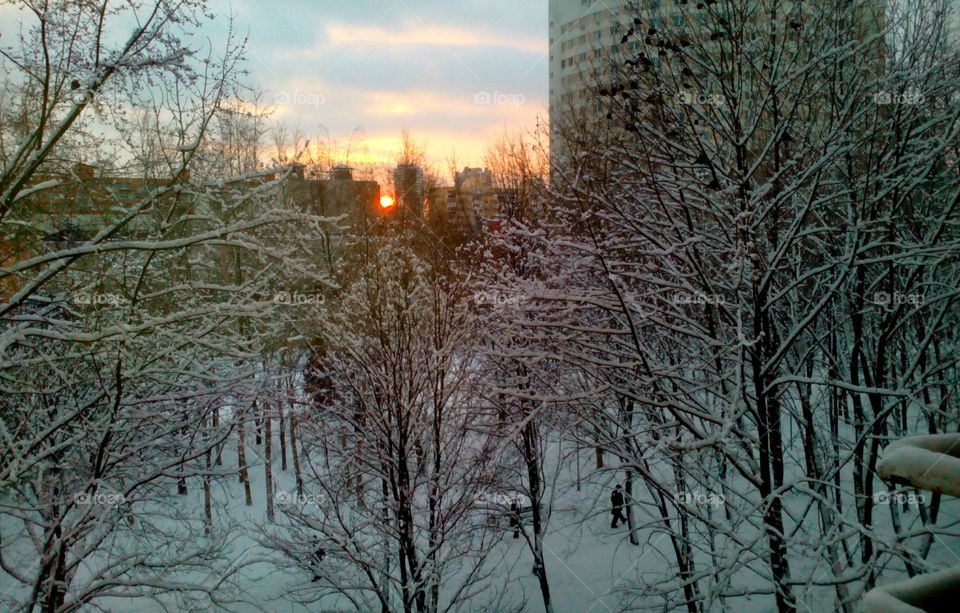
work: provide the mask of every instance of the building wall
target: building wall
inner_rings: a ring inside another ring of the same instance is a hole
[[[456,173],[456,189],[464,208],[469,208],[473,217],[491,219],[499,213],[499,201],[494,187],[492,173],[489,169],[465,167],[463,171]]]
[[[19,203],[15,213],[17,220],[16,231],[0,242],[0,266],[9,267],[27,258],[85,242],[151,194],[170,186],[172,179],[150,180],[137,177],[94,177],[90,171],[73,177],[60,177],[61,184],[31,193]],[[289,206],[325,217],[344,217],[332,233],[360,235],[384,229],[379,222],[384,213],[379,206],[380,186],[374,181],[333,180],[306,180],[295,172],[292,177],[277,187],[276,196]],[[164,206],[153,206],[133,219],[116,238],[135,238],[147,235],[163,225],[163,218],[169,211],[167,199]],[[194,210],[202,210],[200,217],[218,216],[220,198],[211,193],[211,198],[180,197],[175,200],[179,218]],[[261,181],[238,181],[221,186],[223,200],[231,200],[241,193],[261,185]],[[20,280],[11,276],[0,280],[0,300],[6,300],[22,287]],[[225,258],[220,273],[225,280],[232,276],[231,258]],[[94,269],[98,266],[96,254],[84,257],[84,267]],[[191,232],[190,222],[177,225],[177,232]],[[38,177],[32,184],[36,185],[54,177]],[[273,175],[262,178],[267,182],[276,179]]]
[[[396,203],[403,216],[423,217],[424,192],[424,183],[423,170],[416,165],[408,164],[402,164],[397,166],[393,174]]]
[[[606,125],[606,110],[596,88],[608,82],[612,63],[636,59],[642,51],[654,65],[669,51],[652,46],[658,37],[649,35],[648,28],[680,34],[680,38],[705,47],[708,52],[715,44],[708,10],[722,15],[731,8],[729,0],[713,0],[708,8],[705,0],[549,0],[549,34],[550,38],[549,79],[550,116],[552,127],[551,149],[554,167],[564,156],[565,147],[560,136],[564,119],[571,119],[581,132],[589,132],[583,126]],[[794,30],[788,27],[793,21],[803,22],[805,13],[816,10],[811,4],[785,0],[776,4],[778,27],[787,27],[787,32],[798,41],[817,33],[801,28]],[[862,35],[884,28],[884,10],[888,0],[860,0],[854,28]],[[760,11],[756,31],[765,31],[769,26],[766,11]],[[881,40],[877,45],[877,69],[882,70],[885,50]],[[697,96],[704,92],[684,91],[684,95]],[[632,28],[635,36],[624,37]],[[642,102],[645,95],[641,92],[638,99]],[[647,48],[640,42],[647,38]],[[773,0],[766,0],[773,7]]]
[[[571,105],[576,109],[590,103],[589,89],[593,84],[592,76],[595,70],[618,46],[622,37],[621,25],[633,17],[627,0],[610,0],[604,3],[593,0],[550,0],[549,5],[549,97],[551,118],[558,116],[559,112]]]

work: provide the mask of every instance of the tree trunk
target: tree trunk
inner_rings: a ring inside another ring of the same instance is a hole
[[[303,483],[299,455],[297,447],[297,425],[298,425],[296,413],[292,411],[290,418],[290,432],[291,454],[295,476],[296,487],[298,498],[303,497]]]
[[[679,535],[671,533],[670,538],[677,564],[678,573],[684,594],[688,613],[700,613],[698,584],[695,578],[696,567],[691,542],[688,511],[683,505],[678,505]],[[689,492],[685,480],[685,470],[678,459],[673,461],[675,492]],[[663,517],[668,517],[662,494],[658,494],[661,499],[661,513]]]
[[[264,455],[265,477],[266,509],[267,519],[272,522],[275,520],[274,507],[272,469],[272,420],[269,414],[269,407],[265,402],[262,422],[264,425]]]
[[[543,601],[545,613],[553,613],[553,606],[543,553],[542,501],[543,487],[540,477],[540,459],[537,447],[537,435],[535,426],[531,420],[525,424],[521,431],[524,461],[526,465],[532,514],[533,542],[532,553],[534,558],[535,570]]]
[[[213,429],[213,436],[219,436],[220,418],[220,407],[215,407],[212,413]],[[223,442],[216,444],[216,458],[215,462],[217,466],[222,466],[222,458]]]
[[[640,543],[634,527],[634,523],[632,510],[633,490],[633,482],[632,469],[626,469],[625,490],[625,499],[624,504],[626,511],[626,516],[629,534],[629,540],[632,545],[638,546]]]
[[[285,401],[282,400],[278,402],[279,430],[279,437],[281,460],[281,471],[287,471],[287,448],[285,432],[285,413],[284,409]]]
[[[840,528],[829,503],[831,499],[823,477],[822,461],[819,456],[819,444],[814,421],[810,395],[812,390],[811,386],[798,386],[797,392],[800,399],[803,418],[804,448],[807,473],[812,477],[812,486],[819,495],[817,501],[823,534],[828,534],[835,528]],[[836,542],[829,539],[825,545],[826,558],[834,575],[839,581],[844,572]],[[838,581],[835,588],[837,595],[839,609],[846,613],[850,613],[849,595],[846,585]],[[806,376],[812,379],[813,373],[812,361],[807,360],[806,365]]]
[[[604,464],[603,449],[598,446],[595,449],[595,456],[596,468],[600,469],[604,468]],[[597,434],[599,435],[599,430]]]
[[[49,613],[54,613],[65,603],[66,585],[66,577],[65,566],[66,548],[62,539],[61,526],[59,522],[59,509],[54,505],[54,516],[58,522],[54,530],[56,541],[56,555],[53,565],[52,573],[47,583],[48,587],[45,611]]]
[[[208,442],[205,453],[205,472],[203,481],[204,493],[205,533],[208,537],[212,532],[212,511],[211,488],[212,454],[212,447],[208,444],[212,434],[208,431],[206,438]],[[207,426],[206,419],[204,425]],[[215,416],[212,420],[216,420]]]
[[[795,613],[796,609],[789,581],[789,566],[784,538],[782,499],[778,489],[783,473],[783,459],[781,434],[780,408],[773,390],[768,389],[770,375],[764,372],[763,359],[769,352],[766,346],[772,342],[770,335],[769,313],[762,310],[754,314],[753,331],[754,338],[760,339],[749,355],[753,390],[756,400],[755,410],[758,428],[760,482],[759,487],[761,499],[766,506],[763,516],[768,545],[768,559],[774,585],[778,613]],[[765,293],[754,291],[754,305],[764,305],[767,299]]]
[[[179,474],[177,482],[178,495],[185,496],[188,492],[186,481],[184,476],[184,463],[180,462],[178,465],[178,470]],[[186,435],[186,429],[181,427],[180,431],[182,435]]]
[[[245,427],[246,423],[244,415],[240,415],[238,430],[238,449],[239,481],[244,485],[245,499],[246,506],[252,506],[252,495],[251,488],[246,460],[245,447]]]
[[[867,476],[865,455],[865,439],[864,432],[866,425],[866,419],[861,393],[854,391],[850,393],[853,405],[854,437],[855,442],[853,471],[854,487],[854,499],[859,523],[864,526],[868,524],[867,513],[867,504],[864,485],[867,478],[873,479],[872,475]],[[850,383],[855,387],[860,386],[860,364],[863,340],[863,301],[860,297],[863,293],[865,285],[863,267],[858,267],[856,274],[856,283],[854,295],[854,302],[851,306],[851,319],[853,335],[849,368]],[[866,580],[866,588],[871,589],[875,583],[875,574],[872,566],[869,562],[873,556],[873,544],[872,539],[865,529],[861,534],[861,561],[870,568]]]
[[[579,441],[577,439],[576,454],[575,453],[576,461],[576,491],[579,492],[581,491],[581,457],[580,459],[581,449]]]

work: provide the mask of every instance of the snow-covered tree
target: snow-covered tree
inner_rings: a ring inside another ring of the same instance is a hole
[[[3,609],[67,611],[134,597],[153,598],[173,608],[209,607],[213,598],[229,598],[230,584],[222,580],[233,571],[232,533],[210,492],[214,480],[226,478],[235,468],[218,463],[219,451],[260,391],[263,349],[276,343],[274,320],[291,321],[274,294],[295,287],[324,286],[325,277],[310,265],[319,229],[328,224],[286,190],[291,167],[255,171],[238,177],[190,175],[190,170],[216,167],[217,147],[208,147],[208,128],[233,91],[242,48],[231,36],[221,54],[190,48],[191,33],[209,19],[204,3],[156,1],[113,6],[59,1],[26,6],[21,40],[3,39],[2,68],[8,90],[19,94],[17,105],[1,104],[0,233],[4,238],[0,264],[0,431],[5,449],[0,462],[0,567],[5,575]],[[89,134],[96,134],[118,158],[98,176],[79,166]],[[152,140],[127,140],[136,121]],[[204,498],[184,504],[192,484],[202,488]],[[115,37],[125,27],[133,28],[128,37]],[[129,147],[143,143],[149,156]]]
[[[795,3],[720,1],[688,6],[655,22],[640,14],[626,29],[620,63],[598,72],[597,92],[606,99],[607,125],[569,114],[556,124],[555,209],[568,235],[554,240],[556,258],[566,258],[571,293],[549,316],[569,356],[592,377],[591,388],[609,387],[611,394],[585,414],[595,443],[617,456],[642,478],[650,494],[642,503],[672,545],[677,572],[633,589],[635,598],[657,596],[691,611],[708,610],[744,593],[736,577],[743,567],[762,577],[778,611],[794,611],[817,590],[834,590],[840,608],[847,608],[893,559],[913,572],[918,551],[901,545],[890,547],[875,512],[876,458],[886,436],[920,427],[938,431],[951,424],[947,387],[955,372],[956,235],[953,229],[960,190],[956,165],[957,107],[950,99],[959,86],[955,55],[941,37],[942,5],[924,8],[922,19],[904,20],[875,2]],[[923,508],[909,521],[931,525],[936,519],[937,498],[930,509]],[[892,528],[903,528],[896,506],[890,504]],[[688,504],[698,499],[719,501],[716,506]]]
[[[265,543],[283,554],[284,565],[312,572],[316,578],[296,590],[295,596],[305,601],[346,602],[361,609],[439,611],[470,598],[482,599],[495,608],[501,593],[485,581],[496,565],[486,565],[492,542],[501,533],[490,530],[476,505],[482,475],[491,465],[493,439],[476,428],[479,417],[475,395],[479,324],[465,303],[465,287],[434,270],[399,240],[386,239],[381,243],[371,241],[345,259],[337,298],[324,307],[310,342],[312,354],[307,380],[315,403],[299,416],[299,443],[305,451],[302,494],[279,508],[278,526],[265,530]],[[320,564],[312,558],[317,547],[326,552]]]

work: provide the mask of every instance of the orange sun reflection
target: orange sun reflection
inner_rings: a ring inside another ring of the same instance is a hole
[[[386,209],[393,207],[395,203],[393,198],[388,195],[383,195],[380,199],[380,204],[381,208]]]

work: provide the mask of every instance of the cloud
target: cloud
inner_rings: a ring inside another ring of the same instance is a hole
[[[538,117],[546,114],[547,82],[547,3],[510,0],[400,0],[352,0],[344,4],[293,0],[281,12],[258,0],[233,0],[242,26],[249,27],[252,80],[264,89],[270,101],[280,103],[273,118],[311,134],[318,131],[343,142],[358,128],[366,134],[367,159],[393,159],[402,128],[427,141],[431,157],[440,163],[455,148],[462,163],[480,164],[486,143],[507,127],[515,129],[533,128]],[[491,104],[476,104],[475,96],[486,93]],[[511,104],[520,96],[524,104]]]
[[[446,160],[454,149],[461,163],[475,165],[482,162],[486,145],[506,128],[514,129],[533,128],[539,117],[546,117],[547,107],[545,96],[519,100],[493,92],[487,97],[475,98],[475,94],[419,89],[408,91],[354,87],[331,88],[319,83],[313,83],[313,89],[309,89],[306,82],[289,82],[286,97],[277,105],[273,117],[315,142],[331,139],[345,143],[355,130],[359,139],[354,145],[352,162],[391,162],[397,158],[401,130],[408,129],[413,137],[427,145],[428,158],[440,167],[445,167]],[[310,95],[329,91],[320,105],[312,106]]]
[[[450,132],[486,132],[489,128],[506,124],[521,126],[532,126],[538,114],[545,116],[547,105],[546,96],[527,96],[495,91],[470,91],[438,90],[430,88],[403,90],[339,86],[333,87],[317,82],[286,81],[283,89],[267,92],[266,101],[276,105],[274,117],[285,122],[307,126],[322,123],[340,132],[339,126],[367,125],[380,129],[440,130]]]
[[[371,26],[343,23],[334,23],[326,27],[326,38],[331,45],[413,46],[491,47],[510,48],[529,52],[542,53],[548,52],[547,42],[539,38],[512,36],[505,36],[454,26],[419,24],[410,24],[398,29],[381,26]]]
[[[475,98],[475,94],[459,95],[433,91],[403,92],[388,90],[386,91],[367,91],[363,93],[366,103],[363,109],[363,115],[370,117],[384,117],[433,118],[436,124],[441,124],[447,117],[461,124],[473,120],[480,120],[486,117],[497,117],[501,120],[516,120],[529,118],[529,110],[524,107],[528,104],[528,100],[519,96],[512,98],[501,96],[499,100],[487,99],[491,96]],[[531,105],[539,102],[530,100]]]

